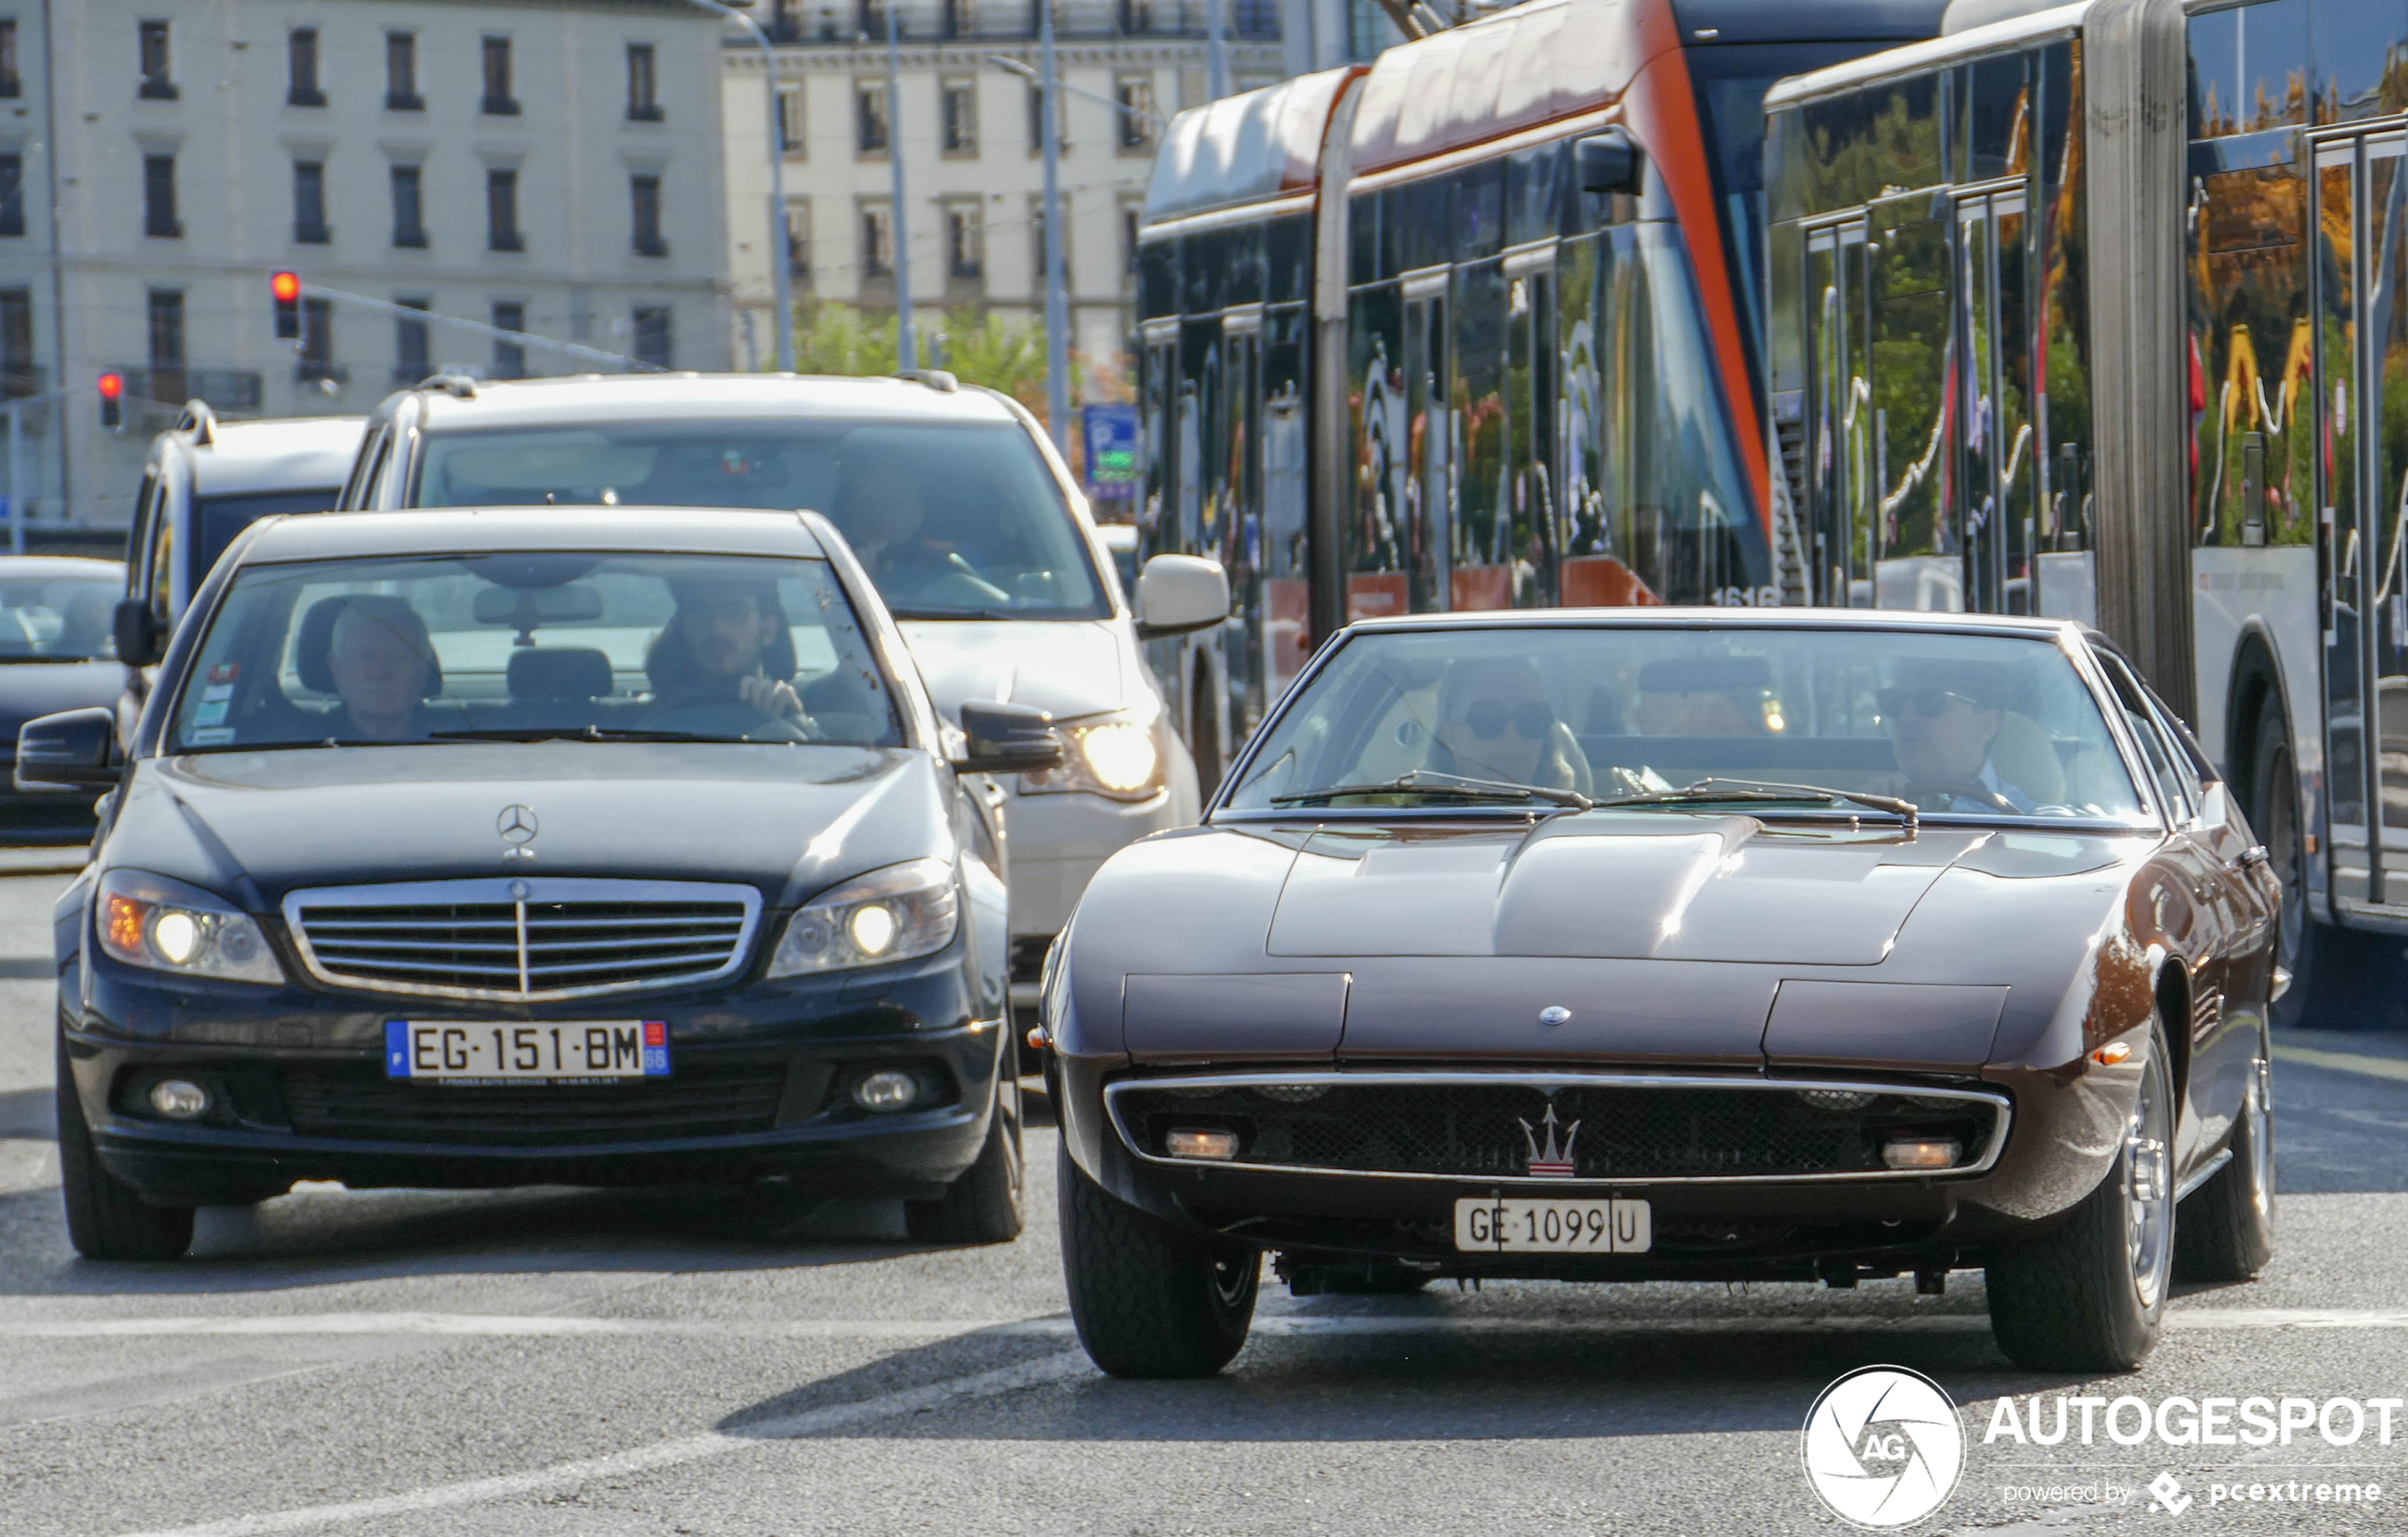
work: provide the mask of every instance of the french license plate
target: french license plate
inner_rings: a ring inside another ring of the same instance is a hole
[[[1458,1252],[1624,1253],[1648,1252],[1651,1244],[1651,1206],[1647,1200],[1614,1198],[1460,1198],[1455,1205],[1455,1239]]]
[[[672,1068],[665,1021],[619,1020],[530,1024],[510,1022],[426,1022],[395,1019],[386,1023],[385,1070],[388,1078],[441,1081],[455,1084],[576,1084],[669,1075]]]

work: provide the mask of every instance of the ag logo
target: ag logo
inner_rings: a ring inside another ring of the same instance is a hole
[[[1830,1383],[1813,1405],[1801,1434],[1802,1455],[1808,1481],[1827,1508],[1851,1524],[1878,1530],[1905,1527],[1927,1517],[1947,1500],[1960,1477],[1964,1453],[1963,1434],[1954,1404],[1935,1382],[1917,1372],[1896,1366],[1868,1366]]]

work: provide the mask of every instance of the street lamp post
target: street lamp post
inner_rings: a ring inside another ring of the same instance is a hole
[[[796,369],[794,323],[783,168],[784,151],[780,73],[775,48],[756,21],[721,0],[688,0],[692,4],[743,26],[761,54],[767,78],[768,144],[771,167],[768,251],[778,326],[778,368],[790,374]]]
[[[1207,22],[1208,97],[1215,101],[1229,95],[1231,85],[1224,35],[1223,8],[1225,0],[1204,0]]]
[[[1046,304],[1049,428],[1057,448],[1067,454],[1069,422],[1068,319],[1063,247],[1064,228],[1059,193],[1059,88],[1052,0],[1039,0],[1042,84],[1041,97],[1046,274]]]
[[[899,363],[903,372],[916,372],[920,365],[910,283],[911,245],[903,141],[903,120],[899,64],[899,0],[885,0],[887,64],[887,137],[891,176],[892,226],[899,323]]]

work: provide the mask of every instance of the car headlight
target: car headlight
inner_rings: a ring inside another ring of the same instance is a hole
[[[953,869],[941,859],[921,859],[875,871],[830,890],[796,911],[788,922],[767,973],[772,978],[849,969],[906,960],[933,953],[950,944],[958,925],[958,896]]]
[[[98,890],[97,931],[101,947],[111,957],[125,963],[183,975],[276,984],[285,978],[258,923],[229,903],[195,887],[138,870],[112,869],[101,877]]]
[[[1065,744],[1064,762],[1058,769],[1022,775],[1023,794],[1089,793],[1120,799],[1143,800],[1160,793],[1166,782],[1166,757],[1159,738],[1160,721],[1144,722],[1122,713],[1057,726]]]

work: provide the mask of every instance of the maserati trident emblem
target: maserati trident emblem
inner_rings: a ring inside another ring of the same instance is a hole
[[[497,831],[507,846],[502,856],[505,860],[532,860],[538,857],[530,843],[537,834],[539,826],[536,814],[526,805],[516,804],[505,807],[500,814],[497,822]]]
[[[1540,1125],[1535,1127],[1525,1120],[1520,1120],[1528,1147],[1527,1175],[1533,1178],[1570,1179],[1576,1177],[1572,1147],[1581,1124],[1577,1119],[1566,1125],[1560,1125],[1554,1107],[1550,1103]],[[1540,1144],[1539,1133],[1542,1128],[1545,1134],[1543,1149]],[[1559,1129],[1562,1133],[1559,1147]]]

